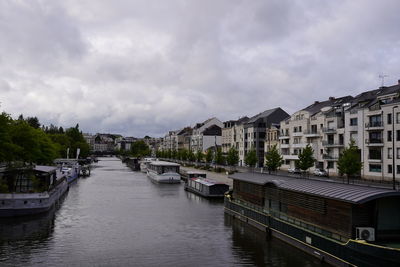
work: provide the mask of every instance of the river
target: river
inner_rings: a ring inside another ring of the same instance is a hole
[[[222,201],[211,201],[185,191],[182,184],[163,185],[152,183],[144,173],[132,171],[116,158],[100,158],[99,162],[95,164],[90,177],[80,179],[73,185],[58,208],[46,214],[32,218],[0,219],[0,266],[222,266],[322,266],[318,260],[276,239],[267,240],[261,232],[234,220],[224,214]]]

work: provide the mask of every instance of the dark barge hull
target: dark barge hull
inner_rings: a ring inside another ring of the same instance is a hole
[[[330,264],[337,266],[399,266],[400,260],[400,254],[399,250],[378,246],[354,240],[350,240],[346,243],[341,243],[306,230],[268,214],[263,213],[249,208],[233,202],[229,199],[225,197],[225,212],[233,217],[245,222],[272,236],[280,239]]]
[[[206,198],[217,198],[221,199],[224,198],[224,194],[219,195],[215,195],[205,194],[204,192],[194,189],[190,187],[185,184],[185,185],[184,189],[188,191],[196,194]]]

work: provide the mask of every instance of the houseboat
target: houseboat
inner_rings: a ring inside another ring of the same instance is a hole
[[[6,217],[28,215],[36,214],[45,212],[51,209],[60,199],[68,189],[68,183],[65,174],[62,174],[57,167],[49,166],[33,166],[29,167],[8,168],[0,171],[0,217]]]
[[[155,158],[144,158],[139,162],[140,164],[140,171],[146,173],[147,173],[147,169],[150,163],[150,162],[158,160]]]
[[[180,175],[181,173],[181,179],[185,181],[188,179],[193,178],[206,178],[206,173],[204,172],[195,171],[191,171],[181,170]]]
[[[139,159],[137,158],[133,158],[127,157],[125,160],[126,165],[134,171],[139,171],[141,170],[140,167]]]
[[[211,198],[223,198],[225,193],[229,190],[229,185],[223,183],[219,183],[215,181],[208,179],[202,178],[196,177],[198,178],[188,178],[187,182],[185,184],[185,190],[195,193],[204,197]]]
[[[180,183],[180,177],[181,179],[179,172],[180,165],[176,163],[161,161],[151,161],[149,164],[147,171],[147,176],[152,180],[158,183]]]
[[[230,176],[233,180],[233,190],[225,195],[225,212],[238,219],[267,232],[269,236],[276,237],[335,266],[400,266],[400,192],[394,190],[305,179],[298,179],[290,177],[253,173],[237,173]]]
[[[53,162],[59,167],[61,172],[66,175],[68,183],[72,183],[73,182],[79,177],[81,170],[81,165],[80,165],[78,160],[76,159],[57,159]]]

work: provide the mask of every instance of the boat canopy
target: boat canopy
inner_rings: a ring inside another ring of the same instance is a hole
[[[354,204],[362,204],[372,200],[386,197],[395,196],[400,197],[400,191],[396,191],[391,189],[380,188],[360,185],[353,185],[336,182],[307,179],[294,178],[286,176],[275,175],[256,173],[236,173],[229,176],[231,179],[255,184],[262,185],[272,184],[278,188],[284,190],[292,191],[337,200]]]

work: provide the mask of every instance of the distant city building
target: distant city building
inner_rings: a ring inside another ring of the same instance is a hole
[[[218,119],[214,117],[207,120],[202,123],[197,123],[193,129],[191,140],[190,148],[193,152],[200,151],[204,152],[208,150],[207,149],[216,147],[221,146],[222,142],[221,138],[222,134],[223,123]]]

